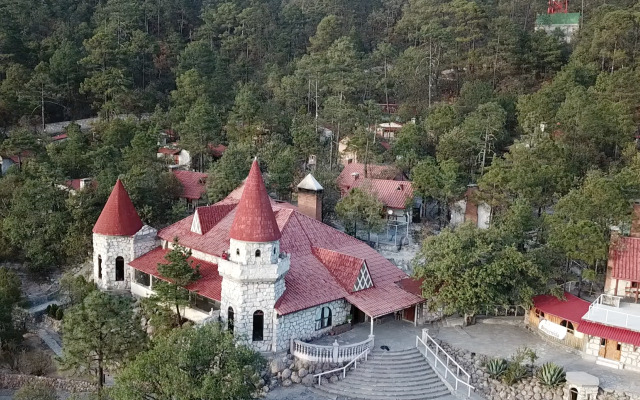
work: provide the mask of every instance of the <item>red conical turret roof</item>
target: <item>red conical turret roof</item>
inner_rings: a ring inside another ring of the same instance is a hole
[[[142,228],[143,224],[130,198],[121,181],[118,179],[93,229],[94,233],[113,236],[132,236]]]
[[[281,236],[272,208],[270,199],[267,193],[262,177],[257,160],[254,160],[248,176],[245,182],[243,191],[236,212],[230,232],[230,236],[232,239],[250,242],[269,242],[278,240]]]

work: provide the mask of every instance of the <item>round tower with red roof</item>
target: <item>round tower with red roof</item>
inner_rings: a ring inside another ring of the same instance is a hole
[[[93,229],[93,248],[94,280],[100,289],[107,290],[126,290],[130,288],[131,277],[131,269],[127,263],[157,246],[157,230],[148,226],[144,226],[122,182],[118,179]]]
[[[280,241],[281,235],[273,209],[260,172],[258,162],[254,160],[237,207],[229,235],[230,245],[227,259],[220,260],[218,271],[222,278],[221,299],[221,318],[234,333],[236,337],[250,341],[253,348],[262,351],[272,351],[277,342],[275,307],[276,303],[285,290],[285,276],[289,269],[290,257],[280,253]]]

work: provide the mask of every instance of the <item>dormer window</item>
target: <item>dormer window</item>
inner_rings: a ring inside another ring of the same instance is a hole
[[[260,257],[261,255],[261,253],[259,249],[255,251],[255,257]]]
[[[372,287],[373,285],[366,263],[363,263],[356,281],[354,285],[353,291],[357,291]]]

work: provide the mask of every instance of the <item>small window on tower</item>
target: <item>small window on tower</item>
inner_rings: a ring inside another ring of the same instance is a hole
[[[98,255],[98,279],[102,279],[102,260],[101,255]]]
[[[255,257],[260,257],[261,255],[261,253],[259,249],[255,251]]]
[[[239,256],[240,254],[239,248],[237,248],[236,251],[236,255]]]

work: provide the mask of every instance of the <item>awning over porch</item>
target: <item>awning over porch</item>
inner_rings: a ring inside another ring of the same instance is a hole
[[[347,301],[357,307],[370,317],[374,318],[405,309],[417,304],[422,303],[424,299],[403,289],[400,286],[391,285],[383,287],[374,287],[349,294],[346,298]]]

